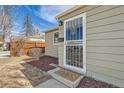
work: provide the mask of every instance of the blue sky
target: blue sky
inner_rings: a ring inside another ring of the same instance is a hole
[[[42,31],[47,30],[45,29],[49,29],[58,25],[56,19],[55,21],[55,16],[74,6],[70,5],[40,5],[42,6],[34,5],[18,5],[17,7],[16,5],[12,13],[13,19],[12,18],[13,22],[13,25],[14,23],[12,30],[13,35],[16,35],[23,31],[23,27],[24,19],[25,16],[28,12],[31,16],[32,24],[35,25],[37,25],[41,30]]]

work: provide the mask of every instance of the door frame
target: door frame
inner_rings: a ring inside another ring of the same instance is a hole
[[[86,74],[86,13],[81,13],[83,14],[80,14],[76,16],[69,18],[64,21],[64,67],[70,69],[70,70],[78,72],[82,74]],[[66,64],[66,22],[74,19],[79,18],[79,17],[83,17],[83,69],[72,66]]]

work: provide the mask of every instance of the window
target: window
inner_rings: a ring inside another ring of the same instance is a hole
[[[53,34],[53,38],[54,42],[53,40],[54,44],[58,43],[59,33],[60,32],[54,32]]]
[[[67,21],[66,24],[66,31],[67,29],[66,34],[66,40],[82,40],[83,38],[83,34],[82,36],[83,32],[82,34],[83,30],[82,17],[78,17],[80,18],[77,18],[73,20]]]

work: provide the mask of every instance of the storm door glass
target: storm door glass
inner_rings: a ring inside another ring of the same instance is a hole
[[[65,42],[66,46],[65,45],[66,52],[66,65],[73,67],[79,68],[82,69],[83,67],[83,18],[81,17],[73,19],[72,20],[66,21],[65,26],[66,24],[66,28],[65,28],[66,30],[65,32],[66,38]]]

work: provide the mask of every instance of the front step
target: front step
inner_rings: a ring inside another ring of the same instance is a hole
[[[80,74],[79,76],[78,73],[75,72],[72,72],[72,71],[66,69],[66,70],[63,68],[58,67],[56,69],[51,70],[47,72],[49,73],[53,78],[61,82],[61,83],[63,83],[69,87],[74,88],[78,86],[78,84],[80,83],[80,81],[84,76]],[[72,73],[74,75],[74,74],[77,75],[79,77],[73,78]],[[60,74],[61,72],[63,73],[63,76]],[[67,78],[70,77],[71,79]],[[64,73],[66,76],[64,76]],[[71,75],[69,76],[69,74]],[[64,72],[64,71],[66,71]],[[63,71],[63,72],[62,71]],[[70,76],[71,76],[71,77]]]

